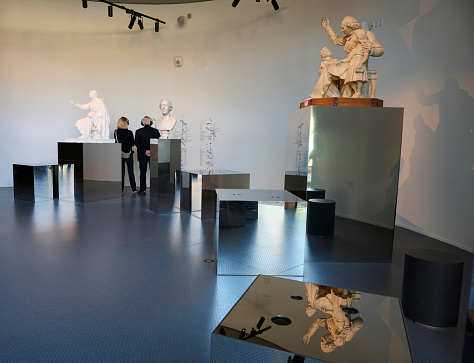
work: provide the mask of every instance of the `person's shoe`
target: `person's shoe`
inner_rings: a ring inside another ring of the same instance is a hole
[[[138,193],[138,195],[146,195],[146,192],[141,190],[139,190]]]
[[[137,193],[137,190],[132,190],[132,193]]]

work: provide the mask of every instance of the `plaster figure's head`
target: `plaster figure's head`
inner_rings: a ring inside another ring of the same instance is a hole
[[[334,340],[330,333],[325,333],[321,338],[321,347],[322,351],[326,353],[330,353],[335,350],[336,346],[336,345],[334,342]]]
[[[308,303],[306,307],[306,313],[308,316],[309,317],[313,316],[316,311],[316,309],[312,307],[310,303]]]
[[[89,96],[92,98],[97,98],[97,92],[96,90],[92,90],[89,92]]]
[[[325,47],[323,48],[322,49],[320,53],[321,58],[323,59],[329,57],[331,57],[332,53],[329,48]]]
[[[160,101],[160,106],[159,104],[160,110],[161,110],[163,115],[168,115],[171,111],[173,107],[171,101],[168,99],[165,98]]]
[[[129,121],[126,117],[122,117],[118,120],[117,125],[117,129],[128,129]]]
[[[150,126],[151,124],[151,118],[147,116],[146,116],[141,120],[141,124],[144,126]]]
[[[341,27],[341,31],[346,35],[352,34],[354,31],[360,28],[360,24],[355,17],[349,16],[347,16],[343,19]]]

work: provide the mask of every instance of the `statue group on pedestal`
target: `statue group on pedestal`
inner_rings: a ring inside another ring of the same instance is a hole
[[[337,35],[329,24],[329,20],[325,18],[322,19],[321,24],[329,38],[334,44],[343,46],[348,56],[341,60],[331,58],[332,53],[326,46],[322,49],[320,55],[322,59],[321,67],[318,73],[319,77],[317,84],[310,95],[307,99],[315,98],[332,97],[375,98],[376,80],[376,75],[374,71],[369,71],[368,66],[369,56],[376,57],[382,56],[384,52],[384,48],[380,45],[373,32],[366,30],[360,28],[360,24],[357,19],[351,16],[347,16],[342,20],[341,30],[345,35],[342,37]]]

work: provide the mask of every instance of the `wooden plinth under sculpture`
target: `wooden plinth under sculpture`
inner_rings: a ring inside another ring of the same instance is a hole
[[[360,98],[338,97],[329,97],[325,98],[314,98],[307,100],[303,101],[300,105],[300,109],[310,106],[342,106],[365,107],[383,107],[383,100],[375,98]]]

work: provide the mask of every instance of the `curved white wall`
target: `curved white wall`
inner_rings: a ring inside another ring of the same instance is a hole
[[[87,102],[89,89],[96,89],[105,100],[114,123],[122,114],[131,120],[130,128],[135,131],[143,114],[159,117],[158,101],[163,97],[170,98],[174,105],[173,116],[186,122],[189,127],[186,168],[204,167],[199,156],[204,141],[200,140],[200,123],[212,120],[220,130],[214,143],[214,168],[224,168],[250,172],[252,188],[283,188],[287,114],[299,107],[299,102],[310,93],[315,83],[320,62],[319,51],[324,46],[331,47],[335,58],[344,58],[343,48],[332,45],[318,22],[326,15],[337,32],[344,15],[354,15],[361,21],[384,20],[383,26],[373,31],[386,49],[384,57],[371,60],[371,66],[379,75],[378,97],[388,106],[405,108],[405,116],[397,222],[401,225],[469,250],[473,248],[473,164],[474,52],[470,38],[470,17],[474,12],[474,3],[468,0],[338,1],[336,5],[314,0],[278,0],[281,8],[276,13],[268,2],[243,1],[234,9],[227,0],[181,5],[146,6],[134,5],[134,9],[167,21],[158,34],[154,32],[153,23],[145,19],[145,30],[127,30],[128,19],[124,12],[116,10],[113,18],[108,18],[105,4],[90,2],[88,9],[83,9],[80,0],[2,0],[2,21],[0,25],[0,121],[3,127],[0,146],[0,186],[12,186],[12,164],[24,162],[56,162],[56,141],[78,136],[73,123],[85,113],[75,109],[67,101]],[[177,17],[191,12],[192,17],[182,29],[177,26]],[[183,57],[183,67],[175,68],[172,58],[178,55]]]

